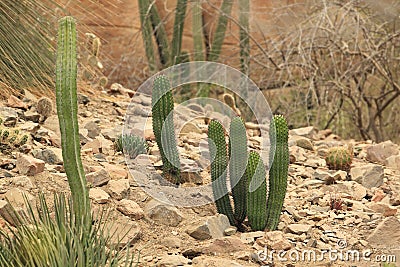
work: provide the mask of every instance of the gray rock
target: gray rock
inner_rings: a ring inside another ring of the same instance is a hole
[[[90,121],[84,125],[84,128],[88,130],[87,136],[92,139],[96,138],[101,132],[101,130],[98,124],[92,121]]]
[[[43,149],[36,149],[32,150],[32,153],[35,158],[42,160],[47,163],[52,164],[57,164],[55,165],[61,164],[63,163],[62,156],[62,150],[58,148],[45,148]]]
[[[307,150],[314,151],[314,147],[310,139],[308,138],[307,137],[294,135],[295,136],[290,136],[289,141],[290,145],[292,143],[297,146]]]
[[[196,222],[191,224],[186,231],[190,236],[198,240],[204,240],[214,238],[219,238],[224,236],[224,232],[230,225],[229,220],[226,215],[218,214],[213,216],[207,217],[205,221]]]
[[[168,248],[180,248],[182,245],[182,240],[177,237],[167,237],[161,240],[161,245],[162,245]]]
[[[237,232],[237,228],[234,226],[230,226],[224,230],[224,235],[228,236],[232,236],[233,235]]]
[[[117,180],[110,180],[108,183],[108,193],[115,199],[120,200],[127,197],[128,196],[130,191],[130,187],[129,180],[127,179],[121,179]]]
[[[133,219],[138,220],[144,217],[144,212],[142,209],[135,201],[126,199],[123,199],[119,201],[117,205],[117,210],[124,214],[125,215]]]
[[[371,246],[375,247],[379,247],[386,248],[390,246],[398,246],[400,243],[400,221],[396,217],[390,216],[379,223],[375,230],[368,236],[367,240]]]
[[[23,116],[25,120],[30,121],[36,123],[38,123],[40,118],[40,114],[36,112],[29,110],[25,112],[24,112]]]
[[[104,185],[108,183],[111,179],[110,175],[109,174],[104,168],[101,169],[95,172],[90,173],[86,175],[87,182],[91,184],[91,186],[96,187]]]
[[[378,187],[383,184],[384,172],[384,170],[382,166],[375,164],[369,164],[364,165],[360,166],[354,167],[350,170],[351,179],[359,183],[365,187],[367,188]]]
[[[157,201],[158,200],[152,199],[154,200],[149,201],[145,207],[145,212],[146,216],[154,222],[158,224],[170,226],[176,226],[182,221],[183,217],[181,213],[176,207],[165,204]]]
[[[17,159],[16,166],[17,169],[20,175],[27,175],[31,176],[35,175],[44,171],[45,163],[44,161],[27,155],[24,155],[20,154]]]
[[[28,189],[32,189],[34,186],[30,178],[26,176],[17,176],[12,179],[12,184],[20,188],[21,187]]]
[[[25,210],[19,207],[13,207],[9,202],[4,200],[0,200],[0,217],[7,221],[10,225],[14,226],[14,227],[20,224],[20,223],[17,217],[22,218],[26,216]]]
[[[289,133],[291,135],[295,135],[302,136],[310,138],[314,137],[313,136],[316,132],[315,128],[313,126],[309,126],[307,127],[299,128],[290,130]]]
[[[265,235],[263,231],[255,231],[257,232],[242,233],[240,237],[240,238],[243,243],[249,244],[253,244],[255,241],[255,239],[259,238]]]
[[[381,143],[369,146],[366,151],[367,153],[367,160],[378,163],[384,164],[386,159],[391,156],[399,154],[400,150],[399,151],[399,146],[390,141],[386,141]]]
[[[113,246],[119,245],[121,248],[128,245],[132,245],[141,238],[141,230],[138,224],[127,217],[123,216],[118,218],[114,220],[110,220],[104,225],[106,232],[111,233],[110,245]]]
[[[385,164],[386,166],[393,169],[398,170],[400,171],[400,154],[398,155],[394,155],[387,158],[386,157]]]

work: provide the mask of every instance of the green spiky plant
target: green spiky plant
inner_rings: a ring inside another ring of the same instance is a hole
[[[257,231],[261,231],[265,229],[267,222],[266,220],[267,216],[267,198],[266,175],[265,168],[262,160],[258,153],[252,150],[249,154],[248,162],[246,170],[246,175],[248,180],[247,189],[248,187],[247,208],[247,214],[249,223],[252,229]]]
[[[171,86],[168,78],[164,75],[160,75],[154,79],[152,94],[152,116],[153,130],[160,152],[163,164],[163,172],[164,176],[170,179],[177,184],[181,184],[180,171],[180,163],[175,136],[173,117],[174,102],[171,91]]]
[[[212,159],[211,166],[211,171],[212,189],[218,213],[225,214],[228,218],[231,225],[236,225],[236,221],[233,214],[233,210],[230,201],[229,196],[229,192],[227,188],[226,180],[227,176],[227,147],[224,130],[220,122],[216,120],[211,120],[208,127],[208,139],[210,154],[210,158]]]
[[[118,152],[123,152],[130,156],[131,160],[132,159],[136,158],[139,154],[146,154],[148,151],[148,146],[146,142],[142,137],[132,134],[122,134],[124,135],[119,135],[115,141],[114,146],[115,144],[115,150]]]
[[[245,171],[246,169],[248,155],[247,150],[247,144],[246,129],[242,120],[239,116],[232,119],[230,124],[229,145],[229,172],[232,194],[234,202],[234,215],[237,225],[241,225],[246,217],[246,207],[247,183]]]
[[[329,169],[334,170],[342,170],[347,172],[350,170],[352,162],[353,156],[352,148],[338,147],[333,147],[329,149],[325,158],[326,163]]]
[[[152,29],[150,17],[149,13],[150,9],[150,1],[148,0],[138,0],[141,25],[142,29],[142,36],[145,49],[146,56],[149,64],[149,68],[151,72],[153,72],[157,70],[156,58],[155,57],[153,42],[152,37]]]
[[[269,230],[275,230],[278,224],[281,211],[286,192],[289,160],[288,141],[288,128],[286,120],[280,115],[275,115],[271,121],[270,136],[270,142],[274,145],[270,155],[271,165],[269,176],[269,193],[267,198],[266,176],[265,167],[258,153],[251,151],[247,158],[247,140],[245,136],[245,130],[243,122],[240,118],[234,118],[231,123],[230,136],[230,180],[233,185],[232,192],[236,212],[232,214],[232,208],[229,199],[226,184],[221,183],[213,183],[213,191],[218,212],[227,215],[232,225],[232,223],[240,228],[245,216],[248,216],[249,223],[253,230],[264,230],[266,226]],[[224,148],[225,138],[222,126],[218,121],[211,121],[209,128],[209,142],[210,154],[213,159],[211,166],[211,176],[213,181],[221,175],[225,175],[222,180],[226,182],[226,163],[227,157]],[[214,144],[219,144],[216,149]],[[244,169],[246,170],[244,174],[242,173]]]
[[[5,153],[3,154],[8,154],[26,144],[29,138],[29,134],[16,128],[8,128],[0,125],[0,152]]]
[[[288,125],[286,119],[281,115],[274,115],[270,125],[270,144],[275,144],[275,151],[271,148],[270,155],[269,186],[269,191],[267,203],[267,210],[266,225],[269,230],[275,230],[278,226],[280,215],[285,197],[287,188],[287,182],[289,162],[288,135]]]

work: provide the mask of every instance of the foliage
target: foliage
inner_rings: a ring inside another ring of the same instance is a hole
[[[39,194],[39,202],[36,211],[26,199],[27,212],[26,216],[22,216],[14,210],[10,210],[16,223],[15,228],[8,225],[8,229],[0,229],[0,267],[7,267],[61,266],[75,266],[79,267],[94,266],[120,266],[124,262],[126,266],[134,266],[134,253],[130,257],[129,247],[119,248],[119,244],[111,245],[111,241],[116,233],[110,232],[105,225],[110,224],[109,214],[103,211],[97,219],[97,223],[89,227],[87,235],[83,236],[80,227],[76,225],[77,219],[72,211],[73,207],[71,200],[67,201],[64,195],[54,195],[54,218],[43,194]]]
[[[142,154],[146,154],[148,151],[148,146],[146,142],[142,137],[132,134],[126,134],[122,135],[119,135],[115,141],[115,150],[118,152],[123,152],[130,156],[131,160],[137,157],[137,155]]]
[[[165,75],[160,75],[154,79],[152,94],[152,116],[153,130],[160,152],[163,164],[163,173],[165,177],[170,178],[177,184],[181,183],[180,172],[180,163],[175,136],[173,117],[174,100],[172,96],[170,83],[168,79]]]

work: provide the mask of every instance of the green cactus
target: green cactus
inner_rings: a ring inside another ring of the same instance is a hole
[[[77,72],[76,29],[75,20],[71,17],[67,16],[60,19],[59,24],[57,46],[56,77],[56,97],[57,111],[61,135],[61,142],[64,165],[72,195],[73,209],[76,219],[76,225],[77,229],[82,229],[86,234],[89,230],[91,225],[90,203],[85,173],[82,164],[80,153],[80,149],[79,128],[77,114],[78,105],[77,104]]]
[[[8,128],[1,126],[0,127],[0,150],[2,153],[9,154],[14,150],[19,147],[25,144],[28,140],[28,134],[21,130],[17,128]],[[23,141],[22,143],[20,142]]]
[[[353,155],[352,148],[338,147],[333,147],[329,149],[325,158],[326,163],[329,169],[334,170],[342,170],[348,172],[350,169],[352,163]]]
[[[154,83],[152,93],[152,98],[153,130],[162,159],[163,165],[163,172],[165,176],[171,178],[177,184],[181,183],[180,174],[180,163],[175,136],[173,118],[173,113],[174,103],[171,91],[170,83],[168,79],[165,75],[160,75],[154,79]]]
[[[211,120],[208,127],[208,139],[210,154],[212,160],[211,165],[211,172],[212,188],[218,213],[225,214],[228,218],[231,225],[236,225],[236,221],[234,217],[233,212],[228,193],[229,193],[226,182],[227,174],[227,147],[225,137],[224,130],[220,122],[216,120]]]
[[[280,115],[275,115],[271,121],[270,130],[270,144],[272,145],[270,153],[270,161],[271,163],[269,173],[269,191],[267,205],[267,228],[274,231],[277,227],[287,188],[287,182],[289,161],[288,138],[288,126],[284,117]],[[275,152],[272,148],[275,143]]]
[[[152,35],[152,28],[149,14],[150,2],[149,0],[139,0],[138,3],[139,5],[140,19],[142,27],[142,36],[145,49],[146,56],[149,64],[149,68],[151,72],[156,71],[157,69],[156,61],[153,44]]]
[[[175,11],[175,17],[173,30],[173,34],[171,46],[171,60],[172,64],[176,64],[176,63],[180,56],[181,52],[182,41],[184,25],[188,0],[178,0],[177,3]]]
[[[247,160],[247,144],[246,129],[242,120],[240,117],[237,117],[232,119],[230,126],[229,145],[229,151],[230,159],[229,168],[230,180],[232,192],[234,203],[234,217],[238,227],[243,222],[246,216],[246,196],[247,190],[246,186],[247,184],[245,172],[246,168]]]
[[[248,162],[246,170],[246,176],[248,180],[247,186],[248,190],[247,203],[247,210],[248,220],[250,225],[253,230],[260,231],[264,230],[266,226],[267,222],[267,198],[266,175],[265,168],[262,160],[258,153],[252,150],[249,154]]]
[[[142,154],[146,154],[148,150],[148,147],[146,142],[142,137],[132,134],[125,134],[123,135],[119,135],[115,141],[115,150],[118,152],[123,152],[130,156],[133,159],[137,157],[137,155]]]

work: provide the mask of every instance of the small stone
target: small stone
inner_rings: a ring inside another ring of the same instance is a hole
[[[21,187],[23,187],[27,189],[32,189],[34,186],[30,178],[26,176],[17,176],[12,179],[13,186],[14,185],[20,188]]]
[[[385,163],[386,166],[395,170],[399,170],[400,172],[400,155],[393,155],[386,158]]]
[[[183,217],[181,213],[176,207],[165,204],[157,201],[158,200],[152,199],[154,200],[149,201],[145,207],[145,213],[147,217],[156,223],[159,224],[170,226],[176,226],[182,221]]]
[[[198,240],[204,240],[214,238],[219,238],[224,236],[224,232],[230,225],[229,220],[226,215],[220,214],[208,217],[205,221],[198,222],[190,226],[186,231],[190,236]]]
[[[246,250],[247,247],[240,239],[232,237],[222,237],[224,238],[214,239],[213,241],[210,245],[202,249],[202,252],[205,254],[217,255],[222,254],[234,253],[234,252]]]
[[[89,195],[90,199],[91,199],[97,203],[102,204],[107,203],[110,201],[110,197],[108,193],[103,190],[99,188],[90,188],[89,193]]]
[[[261,247],[265,247],[269,246],[274,250],[278,251],[291,249],[292,247],[291,243],[285,238],[282,232],[283,231],[271,231],[265,233],[264,237],[256,239],[257,244],[261,246]]]
[[[16,188],[12,188],[6,192],[4,196],[10,203],[13,207],[17,207],[24,208],[26,207],[26,201],[27,201],[31,204],[35,201],[35,197],[29,193],[27,191]]]
[[[84,128],[88,130],[88,134],[87,134],[89,138],[93,139],[97,137],[101,132],[101,130],[97,123],[90,121],[84,125]]]
[[[230,226],[224,230],[224,235],[228,236],[232,236],[233,235],[237,232],[237,228],[234,226]]]
[[[376,247],[386,248],[390,246],[397,246],[400,242],[400,220],[393,216],[390,216],[385,219],[379,223],[375,230],[368,236],[367,240],[371,246]]]
[[[0,117],[2,117],[3,121],[3,125],[7,127],[13,127],[16,125],[18,118],[18,114],[13,108],[7,107],[0,107]]]
[[[52,164],[57,164],[55,165],[61,164],[63,163],[62,156],[62,150],[58,148],[45,148],[43,149],[36,149],[32,150],[32,153],[35,158],[42,160],[47,163]]]
[[[391,140],[383,142],[369,146],[366,150],[367,154],[367,160],[378,163],[383,164],[384,164],[387,158],[393,155],[398,155],[400,151],[399,146],[390,141]]]
[[[125,216],[119,217],[115,220],[111,220],[107,222],[104,227],[106,232],[111,233],[111,240],[109,241],[111,246],[119,245],[120,248],[130,245],[133,245],[136,241],[140,239],[142,231],[137,223],[133,221],[129,218]]]
[[[156,267],[168,267],[183,266],[188,264],[192,261],[183,256],[179,255],[163,255],[162,257],[161,255],[161,260],[157,262]]]
[[[232,260],[217,257],[213,256],[214,257],[199,256],[201,257],[196,257],[193,259],[192,266],[201,267],[243,267],[244,265],[238,263]]]
[[[383,184],[384,170],[382,166],[375,164],[369,164],[364,165],[360,166],[354,167],[350,170],[351,179],[359,183],[365,187],[367,188],[378,187]]]
[[[108,183],[108,192],[111,196],[112,197],[118,200],[120,200],[127,197],[130,191],[129,179],[120,179],[118,180],[110,180]]]
[[[108,183],[111,179],[110,175],[109,174],[106,170],[102,168],[103,169],[98,170],[98,171],[87,174],[86,177],[88,183],[91,184],[92,187],[96,187],[104,185]]]
[[[8,107],[17,108],[21,109],[26,110],[28,109],[28,105],[21,100],[16,97],[13,95],[12,95],[8,98],[7,103],[7,105]]]
[[[305,224],[290,224],[287,226],[287,230],[292,233],[295,234],[301,234],[309,232],[312,227],[311,225]]]
[[[85,150],[90,149],[94,154],[101,153],[108,155],[110,155],[114,153],[114,145],[112,141],[108,140],[101,136],[97,136],[93,141],[90,141],[85,144],[82,148],[82,150]]]
[[[100,164],[106,169],[106,170],[109,174],[112,180],[113,179],[115,180],[120,179],[124,179],[128,178],[128,171],[125,170],[123,166],[119,165],[111,164],[104,162]]]
[[[379,213],[386,217],[390,216],[394,216],[397,212],[397,208],[381,202],[375,203],[377,202],[371,202],[366,205],[369,209],[370,209],[377,213]]]
[[[123,199],[119,201],[117,205],[117,210],[119,211],[125,215],[133,219],[138,220],[144,217],[144,212],[140,206],[134,201],[126,199]]]
[[[27,111],[23,113],[25,114],[23,116],[25,120],[30,121],[36,123],[38,123],[40,118],[40,114],[39,114],[36,112],[34,112],[30,110]]]
[[[189,122],[185,123],[179,133],[180,134],[182,135],[187,134],[196,133],[201,134],[202,132],[202,131],[197,125],[192,122]]]
[[[163,239],[162,238],[161,243],[162,245],[168,248],[180,248],[182,245],[182,240],[176,237],[168,237]]]
[[[310,127],[305,127],[301,128],[293,129],[289,131],[289,134],[292,135],[304,136],[305,137],[312,138],[316,132],[315,128],[312,126],[308,126]]]
[[[193,183],[198,185],[203,184],[203,178],[200,173],[201,169],[193,170],[184,170],[184,168],[181,172],[181,176],[182,182],[189,183]]]
[[[288,140],[295,142],[296,146],[300,147],[307,150],[314,151],[314,147],[310,139],[305,137],[299,136],[292,136],[291,139],[293,140]]]
[[[8,202],[4,200],[0,200],[0,218],[2,218],[7,221],[7,222],[13,226],[15,226],[19,225],[19,223],[18,218],[14,215],[16,215],[15,212],[20,216],[22,217],[26,216],[26,215],[23,209],[19,207],[14,207]]]
[[[27,175],[31,176],[35,175],[44,171],[45,163],[44,161],[27,155],[24,155],[20,154],[17,159],[16,166],[17,169],[20,175]]]
[[[255,231],[257,232],[242,233],[240,237],[241,241],[246,244],[253,244],[257,238],[264,236],[264,232],[262,231]]]

